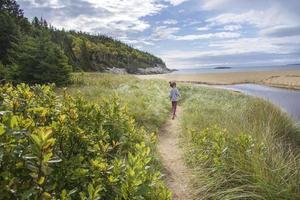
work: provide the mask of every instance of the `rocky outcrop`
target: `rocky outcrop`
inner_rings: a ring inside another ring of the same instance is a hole
[[[153,67],[151,68],[138,68],[136,74],[140,74],[144,75],[149,74],[163,74],[172,72],[173,71],[167,68],[157,67]]]
[[[165,67],[166,66],[161,66],[157,65],[155,67],[143,68],[138,68],[134,70],[131,69],[129,70],[125,68],[119,68],[115,67],[111,68],[107,68],[103,71],[110,73],[121,74],[137,74],[141,75],[156,74],[161,74],[170,73],[177,70],[172,70]]]
[[[124,68],[118,68],[115,67],[111,68],[106,68],[104,71],[108,73],[121,74],[127,74],[128,73],[126,69]]]

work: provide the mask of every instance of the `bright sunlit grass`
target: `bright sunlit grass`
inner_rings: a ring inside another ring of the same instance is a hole
[[[193,181],[193,185],[196,195],[196,199],[298,199],[300,196],[300,169],[299,148],[297,140],[299,137],[299,131],[292,120],[278,108],[267,102],[260,99],[244,95],[236,92],[198,87],[185,86],[182,91],[185,101],[183,105],[184,111],[184,115],[182,118],[182,124],[184,128],[184,144],[186,152],[186,159],[190,167],[194,169],[195,173],[195,178]]]
[[[73,94],[77,94],[79,92],[87,99],[94,102],[100,101],[101,99],[106,98],[118,97],[128,108],[128,112],[132,115],[138,124],[145,127],[151,131],[157,131],[165,121],[169,113],[168,84],[166,81],[158,80],[141,80],[131,75],[121,75],[97,73],[77,73],[73,75],[73,86],[69,87],[68,91]]]

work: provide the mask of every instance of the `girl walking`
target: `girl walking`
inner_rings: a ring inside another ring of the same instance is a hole
[[[177,103],[178,99],[180,96],[179,90],[177,89],[176,84],[175,82],[169,82],[170,86],[172,89],[170,90],[170,94],[169,96],[172,103],[172,116],[173,121],[176,116]]]

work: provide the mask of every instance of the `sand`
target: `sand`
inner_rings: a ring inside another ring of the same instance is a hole
[[[189,186],[189,182],[191,177],[191,172],[185,164],[183,157],[183,153],[181,148],[179,144],[180,142],[181,127],[180,126],[180,117],[182,116],[181,112],[182,112],[180,107],[178,107],[177,112],[178,119],[176,116],[175,120],[171,120],[171,114],[169,119],[159,132],[158,137],[158,152],[160,153],[162,164],[164,168],[165,174],[165,180],[168,187],[171,191],[173,200],[189,200],[193,199],[192,197],[191,190]]]
[[[185,82],[197,83],[202,84],[210,84],[223,85],[245,83],[252,83],[268,85],[276,87],[281,87],[293,89],[300,89],[300,70],[289,70],[285,71],[275,71],[253,72],[237,72],[215,73],[179,74],[170,74],[148,75],[138,75],[139,78],[144,79],[162,79],[170,81]]]

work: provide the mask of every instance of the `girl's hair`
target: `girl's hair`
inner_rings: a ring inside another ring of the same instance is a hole
[[[176,82],[171,82],[170,80],[169,85],[170,83],[170,87],[174,87],[175,86],[176,88]]]

